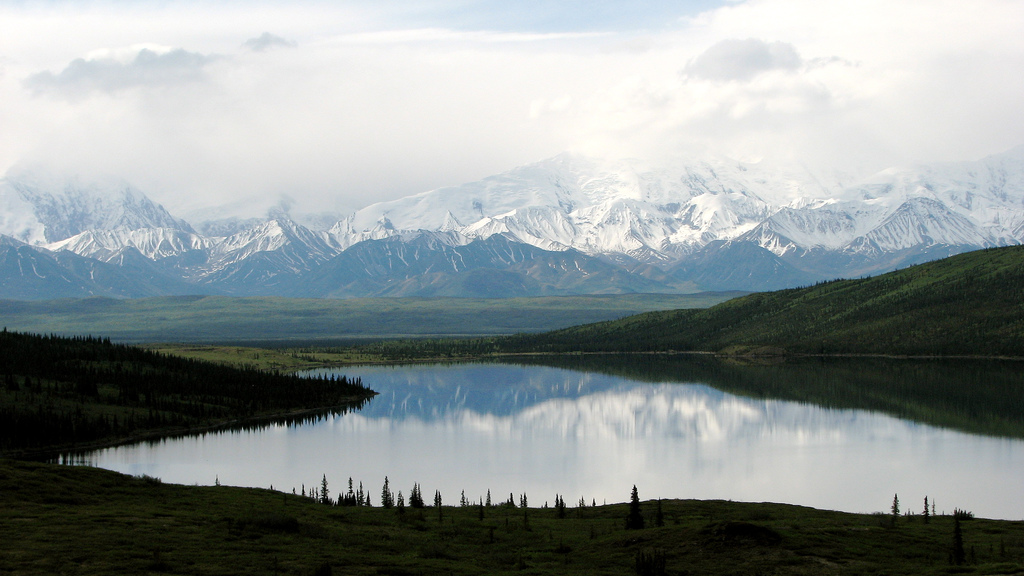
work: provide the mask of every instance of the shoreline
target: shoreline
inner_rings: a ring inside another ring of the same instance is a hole
[[[238,418],[200,426],[169,430],[154,430],[108,441],[99,441],[60,447],[26,451],[10,454],[0,454],[0,458],[13,460],[51,463],[60,464],[52,461],[57,458],[126,445],[201,434],[248,426],[271,425],[276,421],[315,416],[346,411],[376,396],[377,391],[365,397],[349,397],[345,403],[326,407],[299,409],[282,413]]]

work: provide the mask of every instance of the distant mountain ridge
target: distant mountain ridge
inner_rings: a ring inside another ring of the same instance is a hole
[[[17,169],[0,181],[0,233],[10,239],[0,244],[6,263],[0,283],[0,297],[45,299],[73,294],[127,297],[184,294],[268,295],[319,297],[447,295],[484,297],[712,290],[769,290],[876,273],[979,248],[1024,243],[1024,146],[974,162],[945,163],[887,170],[866,178],[723,159],[683,160],[653,164],[635,160],[605,161],[565,154],[470,183],[367,206],[323,230],[312,230],[280,212],[266,219],[189,223],[176,218],[130,185],[112,177],[89,182]],[[88,266],[61,254],[74,254],[94,263]]]

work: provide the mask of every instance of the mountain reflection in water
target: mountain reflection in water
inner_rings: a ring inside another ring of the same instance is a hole
[[[259,431],[235,431],[99,451],[89,458],[98,466],[185,483],[273,486],[279,490],[316,486],[326,474],[334,494],[347,489],[347,480],[362,481],[376,504],[385,475],[394,489],[406,493],[418,481],[427,494],[439,489],[448,505],[457,503],[463,490],[470,501],[483,498],[489,489],[495,502],[526,492],[533,507],[552,502],[557,493],[570,501],[622,502],[636,483],[642,498],[702,498],[782,502],[859,512],[886,511],[896,492],[907,510],[915,511],[926,495],[943,511],[959,507],[987,517],[1024,519],[1024,503],[1016,496],[1024,470],[1024,441],[970,434],[924,425],[865,410],[825,408],[807,403],[735,395],[701,384],[683,384],[662,376],[645,383],[616,374],[553,367],[498,364],[456,364],[388,367],[348,367],[338,372],[359,377],[381,393],[361,410],[299,426],[274,425]]]

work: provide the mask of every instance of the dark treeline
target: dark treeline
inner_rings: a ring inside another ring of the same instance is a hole
[[[356,484],[352,477],[348,478],[347,492],[338,493],[337,497],[332,497],[332,488],[325,473],[319,482],[291,489],[293,494],[309,498],[321,504],[342,507],[374,507],[370,493],[372,489],[365,488],[362,480]],[[404,514],[407,507],[413,510],[421,510],[428,507],[419,483],[415,483],[406,495],[400,490],[396,493],[387,476],[385,476],[377,506],[386,509],[396,508],[399,514]],[[528,497],[525,492],[517,495],[510,493],[507,500],[492,500],[492,492],[488,489],[485,497],[481,495],[478,499],[469,499],[463,489],[457,506],[462,508],[471,507],[479,508],[482,520],[483,510],[494,508],[530,510]],[[542,506],[536,506],[532,509],[553,509],[556,518],[563,519],[567,517],[567,507],[563,495],[556,493],[553,502],[545,501]],[[575,505],[576,517],[581,518],[585,509],[599,506],[594,498],[588,503],[582,495]],[[442,507],[443,501],[440,490],[435,490],[431,506],[436,509]],[[639,506],[636,487],[633,487],[631,505]],[[655,519],[655,525],[662,526],[663,522]]]
[[[14,454],[118,439],[151,432],[215,425],[227,421],[339,406],[363,399],[373,394],[357,379],[332,376],[308,378],[279,373],[229,367],[208,362],[165,355],[95,337],[66,337],[23,334],[3,330],[0,334],[0,454]]]
[[[529,348],[508,345],[515,337],[484,337],[478,338],[410,339],[402,340],[382,340],[349,348],[324,348],[323,351],[338,352],[352,349],[388,360],[398,362],[428,358],[441,360],[483,356],[506,353],[530,352]]]

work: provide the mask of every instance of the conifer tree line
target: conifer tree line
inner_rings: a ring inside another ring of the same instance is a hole
[[[300,491],[293,490],[293,494],[300,494],[325,505],[349,507],[373,507],[369,495],[361,480],[356,488],[352,477],[348,477],[348,488],[346,494],[339,493],[335,500],[330,497],[331,490],[325,473],[319,483],[319,489],[311,485],[308,491],[303,483]],[[426,506],[419,483],[414,483],[411,489],[407,501],[401,491],[395,493],[388,476],[385,476],[381,490],[380,507],[388,509],[397,508],[399,513],[404,513],[406,507],[423,510]],[[530,500],[525,492],[517,497],[510,492],[508,500],[496,505],[492,503],[491,492],[488,488],[486,498],[481,497],[478,501],[469,500],[462,489],[458,507],[469,507],[476,506],[482,509],[495,507],[528,510]],[[629,515],[626,519],[626,529],[642,529],[645,525],[637,490],[634,484],[631,495]],[[542,509],[553,508],[558,518],[565,518],[567,507],[563,496],[556,493],[552,507],[545,502]],[[664,525],[660,499],[656,502],[655,525],[660,527]],[[435,490],[432,506],[440,509],[443,505],[443,498],[440,490]],[[596,498],[589,506],[582,496],[577,504],[577,511],[590,507],[597,507]]]
[[[223,366],[210,362],[171,356],[90,336],[83,337],[43,336],[4,331],[0,332],[0,454],[16,454],[28,450],[112,440],[148,430],[184,428],[261,415],[282,414],[292,411],[351,405],[374,394],[357,379],[332,376],[308,377]]]

